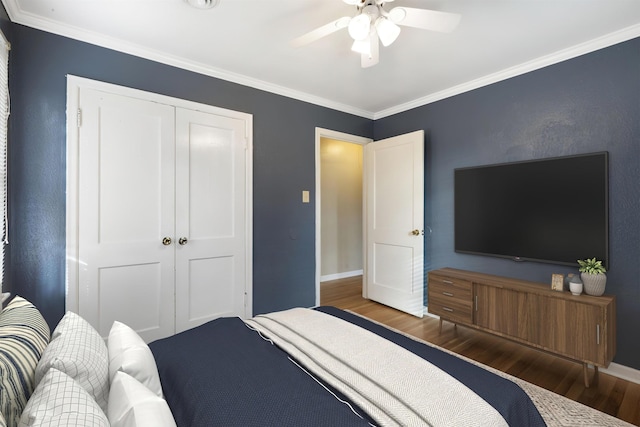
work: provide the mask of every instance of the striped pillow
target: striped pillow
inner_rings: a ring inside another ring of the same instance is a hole
[[[35,368],[50,338],[50,331],[46,322],[34,305],[20,296],[16,296],[4,309],[0,314],[0,411],[4,417],[8,426],[16,426],[25,406],[35,387]]]

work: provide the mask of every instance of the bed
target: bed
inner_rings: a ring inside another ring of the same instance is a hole
[[[314,310],[296,309],[259,316],[247,322],[232,318],[220,319],[150,345],[155,357],[167,401],[179,426],[220,425],[266,425],[289,426],[312,425],[350,426],[367,425],[515,425],[520,426],[559,425],[629,425],[624,422],[535,386],[392,330],[354,314],[331,307],[321,307]],[[347,370],[336,379],[334,358],[355,366],[356,373]],[[348,329],[366,331],[375,338],[355,336]],[[480,396],[490,407],[479,405],[473,395]],[[399,363],[401,352],[410,353],[409,359]],[[404,406],[406,402],[421,409],[417,413]],[[436,372],[420,376],[432,364]],[[383,377],[368,374],[376,369],[382,371]],[[385,342],[401,350],[383,348]],[[448,388],[437,380],[441,381],[457,384]],[[332,346],[326,356],[321,350]],[[455,399],[456,391],[465,398]],[[409,396],[400,393],[410,388]],[[363,391],[370,394],[363,397],[358,394]],[[366,384],[353,386],[350,382]],[[371,388],[370,381],[379,386]],[[438,371],[448,372],[439,376]]]
[[[261,315],[245,321],[238,318],[222,318],[147,345],[130,327],[115,321],[106,343],[85,320],[69,311],[51,334],[35,306],[18,296],[0,313],[0,426],[168,426],[394,426],[398,425],[435,426],[562,426],[567,425],[630,426],[620,420],[427,343],[415,339],[354,314],[333,307],[299,308]]]

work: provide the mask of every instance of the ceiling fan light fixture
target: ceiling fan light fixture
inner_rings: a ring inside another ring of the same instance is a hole
[[[210,9],[216,6],[219,2],[219,0],[185,0],[189,5],[195,8],[200,9]]]
[[[348,31],[353,40],[363,40],[369,35],[371,27],[370,17],[366,14],[360,14],[351,19],[348,26]]]
[[[399,23],[403,21],[406,17],[407,13],[406,10],[401,7],[397,7],[390,10],[387,15],[388,15],[389,20],[390,20],[394,23]]]
[[[385,17],[381,16],[376,21],[375,25],[378,36],[382,44],[386,47],[392,44],[396,40],[399,35],[401,30],[400,27],[390,20]]]
[[[308,44],[331,34],[346,26],[350,36],[354,41],[351,46],[352,50],[361,54],[361,66],[365,68],[373,66],[379,62],[379,54],[380,44],[387,47],[395,42],[404,26],[445,33],[452,32],[457,26],[462,18],[459,14],[427,9],[407,7],[395,7],[387,11],[386,6],[395,0],[342,0],[347,4],[355,6],[356,12],[354,17],[342,17],[315,29],[293,40],[290,45],[297,47]],[[182,0],[188,2],[194,2],[219,1],[221,0]]]
[[[370,38],[366,38],[361,40],[355,40],[351,48],[352,51],[362,54],[371,55],[371,45]]]

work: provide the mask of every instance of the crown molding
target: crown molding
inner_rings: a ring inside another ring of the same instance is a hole
[[[143,47],[135,44],[69,25],[63,25],[36,15],[24,12],[20,9],[17,0],[2,0],[11,21],[28,27],[84,42],[186,70],[276,94],[373,120],[374,112],[365,110],[293,89],[211,66]]]
[[[386,117],[463,93],[539,69],[626,41],[640,37],[640,23],[563,50],[488,75],[399,105],[374,113],[374,120]]]
[[[523,74],[635,38],[640,36],[640,23],[586,42],[482,77],[453,87],[418,98],[408,102],[375,112],[366,110],[272,83],[174,56],[76,27],[65,25],[22,11],[16,0],[2,0],[11,21],[15,23],[139,57],[223,80],[276,94],[369,119],[376,120],[406,111]]]

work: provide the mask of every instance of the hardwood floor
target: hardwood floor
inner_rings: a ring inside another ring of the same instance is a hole
[[[636,425],[640,425],[640,385],[600,372],[597,383],[588,388],[584,387],[582,365],[487,334],[445,322],[439,335],[439,323],[437,319],[426,316],[420,319],[362,297],[362,277],[356,277],[325,282],[321,283],[321,305],[331,305],[342,309],[349,310],[460,354],[547,389]]]

